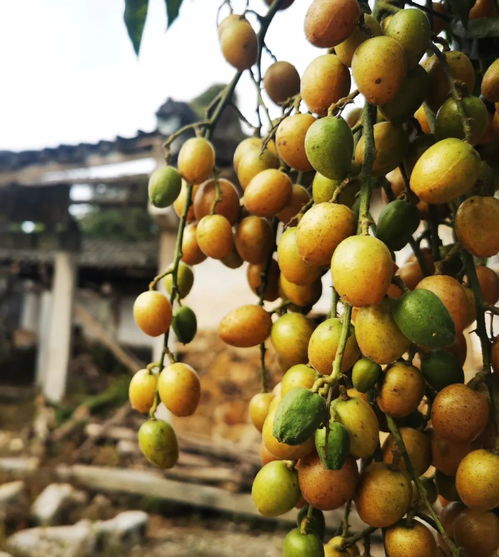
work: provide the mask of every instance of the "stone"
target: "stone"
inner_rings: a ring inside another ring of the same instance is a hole
[[[17,557],[38,557],[42,556],[59,557],[89,557],[96,554],[97,538],[94,525],[89,520],[82,520],[72,526],[36,527],[18,531],[7,539],[6,549]]]
[[[132,440],[119,440],[116,446],[116,449],[118,454],[123,457],[136,455],[140,452],[138,448],[137,440],[130,441]]]
[[[24,519],[28,514],[29,503],[25,489],[25,483],[20,480],[6,483],[0,486],[0,524],[3,520],[13,522]]]
[[[147,513],[139,510],[123,511],[111,519],[98,524],[96,529],[102,546],[111,550],[117,548],[128,548],[141,543],[145,536],[148,519]]]
[[[41,492],[32,505],[31,510],[31,515],[34,522],[43,526],[49,526],[54,525],[61,521],[67,522],[72,512],[79,508],[82,508],[87,502],[88,498],[85,493],[76,489],[68,483],[55,483],[49,485]]]

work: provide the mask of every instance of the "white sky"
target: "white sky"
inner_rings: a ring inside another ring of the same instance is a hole
[[[149,12],[139,59],[135,56],[123,22],[124,0],[17,0],[9,2],[3,1],[0,22],[0,66],[2,89],[0,100],[0,149],[17,150],[111,139],[118,135],[133,136],[139,128],[149,132],[156,127],[154,113],[169,95],[177,100],[189,100],[203,91],[212,83],[230,81],[234,71],[224,60],[219,50],[216,28],[216,13],[220,0],[184,0],[179,18],[166,33],[165,0],[149,0]],[[277,14],[269,31],[268,44],[278,58],[293,62],[301,74],[310,61],[322,52],[306,42],[303,31],[303,18],[309,2],[297,0],[293,6]],[[237,90],[241,108],[254,122],[254,85],[248,80],[242,80]],[[261,13],[265,11],[264,0],[251,0],[250,5]],[[244,0],[232,0],[235,8],[244,6]],[[265,67],[271,63],[270,57],[265,57]]]

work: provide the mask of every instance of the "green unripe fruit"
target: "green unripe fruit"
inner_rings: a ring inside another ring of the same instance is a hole
[[[362,358],[354,364],[352,371],[352,382],[354,387],[360,392],[365,393],[375,385],[379,378],[381,373],[381,366],[378,364],[367,358]]]
[[[196,315],[192,309],[186,306],[183,306],[177,310],[173,317],[172,326],[178,340],[184,344],[191,342],[195,336],[197,331],[197,320]]]
[[[315,437],[315,446],[322,463],[325,468],[333,470],[340,470],[345,463],[350,451],[350,439],[349,434],[346,428],[342,423],[335,421],[331,421],[328,430],[324,427],[316,430]]]
[[[431,28],[427,17],[421,9],[401,9],[392,16],[384,32],[385,35],[395,39],[403,46],[407,63],[407,67],[410,69],[416,65],[428,47],[431,36]]]
[[[308,130],[305,137],[305,150],[308,159],[316,171],[320,172],[324,176],[330,179],[337,180],[342,180],[351,169],[353,149],[353,137],[352,132],[345,120],[331,116],[327,116],[318,120],[311,125]]]
[[[437,112],[435,123],[435,134],[438,139],[443,139],[453,137],[460,139],[464,139],[465,135],[462,119],[455,100],[449,97],[443,104]],[[469,97],[464,97],[461,101],[462,106],[467,117],[471,131],[470,144],[476,144],[483,135],[488,125],[489,117],[487,109],[482,100],[474,96]]]
[[[317,393],[314,393],[303,387],[295,387],[286,393],[286,394],[281,400],[276,410],[273,425],[273,435],[278,441],[291,445],[297,445],[303,443],[312,436],[314,432],[327,415],[327,406],[324,398]]]
[[[440,349],[421,356],[421,370],[425,378],[432,387],[439,391],[448,385],[455,383],[464,383],[464,373],[459,361],[455,355],[444,350]]]
[[[291,510],[297,503],[301,495],[298,483],[298,478],[297,473],[291,466],[291,461],[276,460],[268,463],[263,466],[257,474],[253,482],[252,489],[252,498],[258,510],[263,516],[272,517],[278,516]]]
[[[170,166],[167,166],[156,169],[150,176],[148,186],[148,192],[150,201],[155,207],[162,208],[168,207],[175,201],[179,194],[181,189],[181,175],[176,169]]]
[[[167,423],[161,420],[151,419],[142,424],[138,432],[138,439],[140,450],[148,461],[160,468],[170,468],[174,466],[178,459],[178,445],[175,433],[172,427]]]
[[[177,275],[177,280],[178,294],[180,298],[185,298],[191,290],[194,280],[194,275],[191,267],[180,260]],[[164,286],[168,293],[171,294],[173,286],[173,278],[171,273],[164,277]],[[173,263],[166,269],[169,270],[173,270]]]
[[[288,533],[284,539],[283,552],[283,557],[324,557],[324,548],[322,543],[318,536],[314,533],[301,534],[299,527]]]
[[[403,248],[408,242],[418,227],[420,222],[420,215],[416,206],[403,200],[394,200],[387,204],[382,211],[379,216],[376,232],[376,236],[386,244],[392,251],[397,251]]]
[[[451,344],[455,337],[455,328],[454,323],[447,309],[436,295],[431,290],[419,289],[407,293],[393,303],[392,314],[398,327],[407,338],[416,344],[429,348],[440,348]]]
[[[307,530],[309,532],[315,533],[321,541],[323,539],[325,531],[325,520],[323,512],[319,509],[313,508],[311,516],[308,521]],[[308,506],[306,505],[299,510],[297,517],[297,526],[300,527],[302,520],[304,520],[307,515],[308,511]]]
[[[330,201],[334,195],[335,191],[342,182],[342,180],[333,180],[328,178],[316,171],[312,184],[312,193],[313,199],[316,204]],[[336,198],[336,202],[352,207],[359,189],[360,182],[357,180],[352,180],[347,185],[343,184],[341,191]]]

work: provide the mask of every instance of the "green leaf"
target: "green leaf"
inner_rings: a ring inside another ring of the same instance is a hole
[[[487,18],[479,18],[471,20],[466,28],[465,28],[461,22],[457,21],[452,23],[452,30],[453,34],[461,38],[469,39],[492,38],[499,37],[499,18],[485,17]]]
[[[183,0],[165,0],[166,7],[167,13],[167,20],[168,18],[167,28],[169,28],[173,23],[178,16],[181,5]]]
[[[139,51],[148,8],[148,0],[125,0],[124,19],[128,34],[132,43],[136,55],[138,55]]]
[[[448,4],[452,13],[458,17],[462,22],[465,28],[468,24],[469,13],[475,2],[475,0],[449,0]]]

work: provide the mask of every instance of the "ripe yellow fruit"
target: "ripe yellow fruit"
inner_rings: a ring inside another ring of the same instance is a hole
[[[248,211],[256,215],[263,217],[272,216],[279,212],[286,204],[290,199],[292,191],[292,182],[288,175],[281,171],[276,169],[268,169],[260,172],[252,179],[246,188],[244,193],[243,202]]]
[[[456,488],[461,499],[468,507],[481,510],[492,510],[499,505],[499,455],[484,449],[478,449],[467,454],[462,460],[457,468],[456,477]]]
[[[301,257],[298,250],[296,237],[297,231],[297,227],[288,227],[282,234],[279,239],[277,249],[278,263],[282,273],[288,281],[301,285],[310,284],[316,281],[321,273],[320,267],[306,263]]]
[[[258,431],[262,431],[263,425],[269,411],[269,407],[275,396],[273,393],[265,392],[255,394],[250,400],[248,411],[252,423]]]
[[[148,412],[153,405],[156,393],[158,377],[147,369],[141,369],[136,372],[132,378],[129,385],[129,397],[130,405],[136,410],[144,413]]]
[[[240,71],[250,68],[256,62],[258,46],[256,33],[244,16],[232,14],[223,20],[219,26],[219,37],[222,53],[227,62]]]
[[[364,14],[364,28],[356,27],[352,33],[343,41],[339,44],[335,46],[335,53],[343,64],[347,66],[351,66],[353,55],[358,46],[363,42],[373,36],[378,36],[382,34],[381,28],[377,20],[371,14]],[[363,29],[367,27],[371,33],[370,35]]]
[[[335,46],[347,38],[354,30],[359,20],[360,14],[360,7],[357,0],[314,0],[310,6],[305,17],[305,33],[307,40],[316,46],[324,48],[330,48]]]
[[[355,235],[347,238],[340,243],[333,254],[331,262],[331,270],[334,287],[347,302],[354,306],[366,306],[379,303],[386,293],[390,284],[393,273],[393,262],[390,252],[384,243],[372,236]],[[372,277],[376,277],[375,282]]]
[[[172,319],[172,309],[169,300],[159,292],[150,290],[140,294],[135,300],[133,308],[133,313],[135,321],[138,326],[145,334],[155,337],[165,333],[169,329]]]
[[[413,366],[401,362],[397,362],[388,368],[383,375],[383,382],[377,398],[377,402],[380,409],[385,413],[393,417],[398,418],[407,416],[416,410],[423,396],[425,388],[425,382],[420,370]]]
[[[214,259],[221,259],[230,254],[233,246],[233,241],[232,228],[230,223],[223,215],[206,215],[198,223],[196,231],[196,239],[199,247],[204,254]]]
[[[176,362],[165,367],[161,372],[158,379],[158,389],[161,401],[174,415],[181,417],[192,415],[195,411],[199,403],[200,397],[200,381],[197,373],[190,365],[180,362]]]
[[[179,171],[186,181],[192,184],[198,184],[208,179],[212,173],[215,162],[215,151],[212,144],[207,139],[200,137],[195,137],[187,140],[182,146],[179,152],[177,165]]]
[[[290,167],[300,171],[308,171],[313,169],[306,155],[304,143],[306,133],[309,127],[315,122],[315,118],[311,115],[298,113],[284,118],[279,125],[276,131],[276,139],[277,151],[280,158]]]
[[[255,346],[263,342],[269,336],[272,325],[270,314],[264,310],[261,306],[255,305],[243,305],[229,312],[222,320],[219,325],[218,330],[220,338],[229,345],[240,347],[246,347]]]
[[[485,196],[472,196],[461,203],[457,211],[455,221],[455,231],[458,239],[465,249],[477,257],[490,257],[495,255],[499,250],[499,200],[493,197]]]

